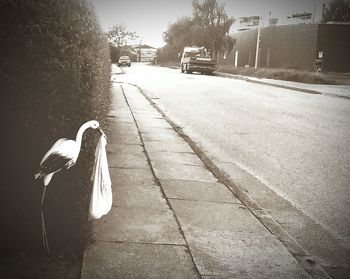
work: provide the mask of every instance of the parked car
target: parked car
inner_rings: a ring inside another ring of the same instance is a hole
[[[212,75],[215,70],[217,61],[211,58],[208,54],[205,48],[203,47],[191,46],[193,47],[185,47],[182,54],[181,61],[181,72],[183,73],[187,73],[198,72],[207,74]]]
[[[119,59],[118,64],[119,68],[121,66],[126,66],[130,67],[131,65],[131,61],[129,57],[130,56],[121,56]]]

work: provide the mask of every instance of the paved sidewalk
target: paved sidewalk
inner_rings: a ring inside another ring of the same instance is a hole
[[[262,78],[259,78],[248,76],[231,74],[219,72],[216,72],[216,76],[228,78],[237,79],[243,80],[260,84],[270,86],[281,88],[288,89],[299,92],[311,94],[321,94],[333,97],[337,97],[349,99],[350,97],[350,85],[334,85],[316,84],[312,84],[282,80]]]
[[[219,182],[196,155],[185,141],[175,132],[167,121],[152,106],[136,87],[125,84],[114,84],[110,115],[108,154],[113,191],[113,207],[110,213],[93,224],[93,242],[85,251],[81,276],[82,279],[93,278],[312,278],[299,264],[288,251],[254,216],[232,193],[227,187]]]

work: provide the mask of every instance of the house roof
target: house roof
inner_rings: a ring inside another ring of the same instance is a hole
[[[140,46],[138,46],[136,47],[144,48],[157,49],[155,48],[145,44],[144,44]]]

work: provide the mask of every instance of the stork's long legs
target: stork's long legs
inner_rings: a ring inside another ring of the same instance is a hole
[[[43,194],[42,192],[41,207],[41,222],[42,230],[43,246],[46,250],[49,255],[49,248],[47,236],[45,221],[44,217],[43,208],[44,199],[46,191],[46,187],[44,184]]]

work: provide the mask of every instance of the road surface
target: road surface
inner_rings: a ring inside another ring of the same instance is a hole
[[[196,74],[188,75],[180,73],[180,70],[150,66],[143,64],[134,63],[130,68],[122,68],[125,73],[114,77],[116,82],[129,83],[136,85],[163,110],[168,117],[183,129],[218,166],[235,181],[235,170],[239,168],[261,183],[267,186],[280,196],[284,198],[341,241],[343,245],[349,247],[350,219],[350,100],[324,95],[315,95],[238,80]],[[248,193],[250,185],[245,185]]]

